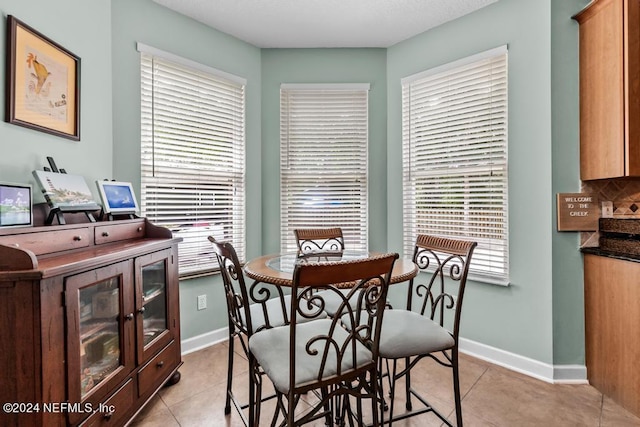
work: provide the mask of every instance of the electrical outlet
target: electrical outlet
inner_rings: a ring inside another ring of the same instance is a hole
[[[613,216],[613,205],[612,201],[603,201],[602,204],[602,210],[601,217],[604,218],[612,218]]]
[[[207,298],[206,294],[202,295],[199,295],[197,298],[197,310],[203,310],[207,308]]]

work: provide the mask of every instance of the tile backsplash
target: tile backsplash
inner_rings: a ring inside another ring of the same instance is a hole
[[[581,192],[595,194],[598,200],[599,205],[604,201],[613,201],[613,218],[630,219],[635,218],[640,219],[640,180],[618,179],[609,179],[611,180],[587,181],[583,181],[582,184]],[[581,247],[587,247],[598,246],[599,236],[599,232],[581,232]]]

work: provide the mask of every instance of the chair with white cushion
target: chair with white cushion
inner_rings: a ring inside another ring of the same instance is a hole
[[[220,268],[226,298],[228,321],[228,345],[229,349],[228,362],[227,391],[225,405],[225,414],[230,414],[232,402],[235,406],[245,425],[253,425],[255,419],[259,419],[259,413],[254,412],[256,408],[255,399],[260,400],[261,396],[256,387],[260,379],[250,375],[249,404],[240,404],[234,395],[232,389],[234,350],[235,338],[237,337],[247,358],[251,361],[251,355],[248,349],[248,342],[249,338],[260,331],[276,326],[281,326],[288,323],[288,316],[287,311],[290,304],[290,297],[285,295],[280,288],[266,286],[259,284],[250,289],[246,285],[240,263],[235,250],[229,242],[218,242],[211,236],[207,239],[212,243]],[[249,420],[245,419],[242,409],[249,408]]]
[[[255,360],[254,370],[259,366],[274,385],[278,401],[274,420],[281,414],[287,426],[298,426],[323,417],[326,422],[348,415],[353,422],[354,411],[350,401],[355,400],[356,421],[362,426],[362,399],[370,399],[374,426],[380,424],[378,409],[378,346],[388,287],[392,269],[398,254],[387,254],[364,259],[330,262],[311,262],[304,258],[298,259],[294,270],[290,311],[291,316],[289,325],[267,329],[249,338],[249,349]],[[336,317],[309,320],[313,310],[321,310],[324,305],[322,294],[327,292],[335,294],[342,302],[339,308],[344,314],[341,318]],[[295,411],[301,395],[315,390],[319,398],[312,408],[300,414]],[[350,297],[358,294],[356,307],[352,308],[348,301]],[[344,294],[337,284],[350,284],[349,292]],[[344,320],[352,325],[352,333],[341,326]],[[363,321],[363,313],[368,313],[367,321]]]
[[[452,426],[451,422],[411,387],[411,369],[421,360],[428,357],[433,359],[441,365],[452,369],[452,376],[457,426],[463,426],[459,379],[458,344],[461,311],[471,257],[476,246],[476,242],[451,239],[426,235],[418,235],[415,246],[413,260],[421,270],[420,275],[409,282],[406,309],[387,310],[383,322],[380,343],[380,358],[393,362],[389,373],[390,393],[389,425],[398,420],[433,411],[447,426]],[[394,414],[394,402],[396,381],[405,376],[406,412],[401,414]],[[412,396],[416,398],[425,406],[413,411]],[[398,360],[404,360],[403,367],[398,371]]]

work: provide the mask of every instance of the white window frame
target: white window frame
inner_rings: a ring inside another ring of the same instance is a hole
[[[417,234],[430,234],[445,237],[474,240],[478,242],[470,267],[469,277],[475,280],[508,286],[509,276],[507,119],[508,83],[508,67],[507,46],[502,46],[404,78],[401,82],[403,102],[403,197],[404,249],[406,257],[412,255]]]
[[[280,164],[281,248],[283,252],[296,250],[297,246],[293,230],[299,228],[323,228],[342,227],[346,249],[368,249],[368,93],[371,86],[367,83],[357,84],[282,84],[280,94]]]
[[[179,244],[179,271],[182,278],[210,274],[219,268],[208,236],[232,243],[242,262],[245,258],[245,79],[143,44],[138,42],[137,46],[141,59],[141,213],[154,223],[170,228],[176,237],[182,237],[183,241]]]

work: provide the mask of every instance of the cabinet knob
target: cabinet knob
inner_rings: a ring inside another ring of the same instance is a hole
[[[134,316],[134,314],[132,313],[130,313],[124,316],[126,320],[133,320]]]
[[[82,237],[80,236],[74,236],[73,239],[75,241],[81,241],[82,239]]]
[[[138,227],[137,230],[137,232],[142,232],[143,228],[142,227]]]
[[[157,363],[157,367],[160,368],[164,366],[164,361],[160,361]]]
[[[107,420],[109,420],[113,417],[114,413],[113,411],[109,411],[104,414],[104,418]]]
[[[105,231],[103,231],[102,234],[103,237],[107,237],[109,236],[109,232]]]
[[[146,310],[144,306],[142,307],[137,311],[141,314],[143,314],[145,311]]]

